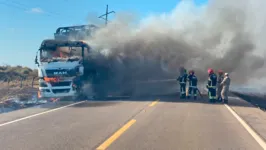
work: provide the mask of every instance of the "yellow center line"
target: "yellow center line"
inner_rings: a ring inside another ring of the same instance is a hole
[[[149,106],[151,107],[157,104],[159,100],[160,99],[157,100],[152,102]]]
[[[107,148],[117,139],[127,130],[131,127],[129,126],[132,126],[136,121],[137,120],[133,119],[132,120],[128,122],[121,128],[117,131],[109,138],[96,149],[97,150],[105,150]]]

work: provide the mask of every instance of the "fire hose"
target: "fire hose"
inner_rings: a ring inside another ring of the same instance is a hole
[[[161,80],[155,80],[141,81],[137,81],[137,83],[152,83],[165,82],[169,82],[176,81],[176,79],[165,79]],[[198,92],[201,98],[203,98],[203,97],[199,89],[197,87],[197,92]]]
[[[161,80],[155,80],[141,81],[136,81],[136,83],[152,83],[161,82],[165,82],[176,81],[176,79],[165,79]]]

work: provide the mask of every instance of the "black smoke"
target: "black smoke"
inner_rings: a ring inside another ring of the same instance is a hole
[[[144,93],[159,92],[166,92],[175,89],[177,84],[174,80],[165,82],[153,82],[143,83],[144,81],[172,79],[177,78],[179,67],[183,66],[188,69],[194,69],[201,83],[206,82],[207,76],[207,69],[212,67],[215,71],[221,69],[229,73],[234,85],[244,85],[250,83],[252,79],[266,75],[265,67],[265,57],[266,39],[264,35],[266,29],[263,25],[266,19],[262,17],[265,13],[263,7],[258,8],[253,5],[260,6],[265,2],[261,0],[255,2],[250,0],[239,1],[219,0],[215,0],[200,8],[196,6],[190,1],[183,1],[171,12],[167,14],[155,15],[145,18],[144,21],[136,25],[134,21],[130,20],[128,16],[123,15],[119,16],[106,27],[100,29],[92,39],[88,39],[88,43],[92,45],[97,56],[87,58],[86,72],[92,70],[88,68],[96,68],[95,72],[101,72],[99,77],[94,83],[90,82],[90,86],[95,92],[104,91],[114,91],[122,93],[136,93],[136,91]],[[95,85],[101,85],[96,88]]]

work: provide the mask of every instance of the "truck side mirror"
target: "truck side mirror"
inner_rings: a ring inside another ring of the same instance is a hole
[[[39,64],[37,56],[35,58],[35,65],[36,63],[39,67]]]

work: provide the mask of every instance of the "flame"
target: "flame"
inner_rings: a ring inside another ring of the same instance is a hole
[[[39,90],[38,93],[38,98],[41,98],[41,94]]]
[[[59,77],[49,77],[51,78],[47,77],[44,77],[44,80],[47,82],[59,82]]]

